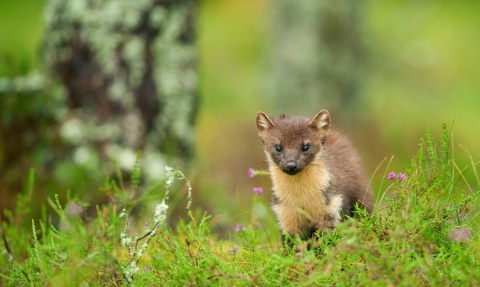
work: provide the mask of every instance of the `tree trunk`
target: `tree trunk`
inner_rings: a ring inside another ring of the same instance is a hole
[[[112,162],[116,160],[121,168],[131,169],[137,150],[142,150],[142,162],[146,174],[157,178],[163,174],[163,163],[168,162],[179,164],[187,162],[193,156],[193,126],[197,108],[197,84],[195,34],[196,2],[191,0],[168,1],[156,0],[104,0],[94,1],[80,0],[76,1],[48,0],[46,10],[46,32],[44,44],[45,63],[53,78],[58,80],[65,89],[67,97],[67,109],[60,128],[60,136],[71,145],[74,159],[80,162],[92,157],[101,162]]]
[[[78,196],[87,195],[86,199],[93,202],[100,196],[92,191],[105,181],[105,175],[113,175],[116,169],[113,163],[117,162],[119,169],[127,173],[132,169],[137,151],[142,150],[141,162],[143,179],[163,179],[165,163],[176,166],[185,165],[193,157],[194,122],[197,109],[197,82],[195,36],[196,0],[99,0],[95,1],[81,0],[68,1],[60,0],[47,0],[45,12],[46,29],[42,50],[44,61],[45,74],[32,74],[11,79],[0,79],[0,168],[3,172],[0,176],[0,210],[14,207],[14,194],[26,188],[29,169],[35,168],[35,198],[41,201],[47,196],[72,188]]]
[[[272,2],[273,9],[269,56],[270,60],[270,93],[276,109],[290,113],[313,113],[323,108],[327,108],[334,113],[355,108],[359,78],[360,54],[359,34],[357,19],[358,2],[349,0],[333,1],[306,0],[302,1],[279,0]]]

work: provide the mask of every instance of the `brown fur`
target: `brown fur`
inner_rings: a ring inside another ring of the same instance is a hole
[[[257,129],[266,154],[273,185],[272,207],[282,231],[293,236],[298,235],[303,238],[310,237],[314,231],[333,227],[341,221],[341,213],[352,217],[356,202],[370,213],[373,207],[373,198],[368,179],[363,169],[358,155],[350,142],[345,136],[338,132],[330,130],[330,117],[328,111],[322,110],[312,119],[304,117],[295,117],[282,115],[271,118],[260,111],[257,115]]]

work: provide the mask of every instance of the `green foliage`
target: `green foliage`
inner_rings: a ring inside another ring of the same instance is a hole
[[[132,187],[125,190],[121,173],[117,180],[108,180],[102,191],[113,198],[110,202],[96,208],[96,217],[90,218],[82,208],[88,205],[70,197],[70,192],[67,192],[67,204],[63,206],[57,194],[53,199],[48,198],[48,202],[54,214],[30,221],[31,229],[23,228],[25,219],[31,215],[34,175],[33,170],[29,177],[27,190],[18,197],[16,212],[4,212],[10,224],[2,223],[1,233],[5,248],[4,256],[0,258],[1,265],[6,267],[1,269],[2,282],[9,286],[28,285],[42,285],[67,286],[94,282],[101,285],[111,286],[131,281],[138,268],[132,264],[139,261],[149,242],[164,225],[168,206],[165,200],[157,205],[153,219],[153,228],[146,230],[143,235],[132,238],[128,218],[125,207],[129,210],[152,199],[152,190],[148,190],[136,199],[132,197],[139,188],[140,172],[136,163],[131,177]],[[167,172],[168,189],[172,184],[174,179],[184,174],[177,170],[166,167],[170,173]],[[127,247],[128,259],[123,256],[122,246]],[[141,247],[137,248],[138,243],[145,239]],[[125,223],[119,218],[126,217]],[[116,211],[124,209],[120,214]]]
[[[345,221],[333,231],[325,232],[308,248],[301,242],[294,248],[282,248],[263,239],[261,226],[253,224],[232,234],[227,241],[217,240],[210,230],[209,215],[195,216],[190,212],[188,221],[182,221],[175,229],[165,225],[168,194],[174,179],[186,180],[188,188],[190,184],[181,171],[166,167],[166,173],[164,201],[157,206],[152,226],[143,231],[127,216],[135,207],[152,198],[151,192],[159,187],[148,189],[137,199],[125,200],[133,190],[124,190],[120,175],[117,181],[109,180],[101,190],[111,195],[112,201],[98,207],[95,218],[71,216],[71,204],[76,202],[69,197],[65,207],[57,197],[49,201],[59,220],[52,223],[47,215],[39,220],[33,220],[30,231],[22,229],[15,224],[17,217],[26,218],[20,211],[27,211],[30,202],[26,199],[33,189],[28,188],[15,213],[10,215],[11,224],[3,223],[4,234],[11,247],[2,259],[1,277],[6,286],[29,285],[75,286],[79,285],[108,286],[132,285],[139,286],[280,286],[298,285],[303,286],[321,285],[350,286],[464,286],[480,281],[480,262],[476,259],[480,254],[477,232],[478,226],[477,194],[467,194],[457,191],[456,184],[461,175],[454,173],[453,161],[449,154],[450,134],[444,125],[438,144],[428,130],[420,143],[419,150],[405,177],[392,178],[392,183],[384,192],[391,192],[371,215],[363,211],[358,211],[358,218]],[[33,188],[33,172],[29,181]],[[132,176],[139,177],[139,172],[132,172]]]

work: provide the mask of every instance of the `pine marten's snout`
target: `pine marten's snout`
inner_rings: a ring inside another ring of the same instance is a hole
[[[290,175],[294,175],[300,172],[305,166],[304,161],[305,161],[304,156],[302,156],[295,148],[289,147],[284,148],[281,153],[276,153],[271,156],[277,164],[282,170],[284,172]]]
[[[286,163],[286,166],[287,170],[291,172],[296,170],[297,166],[297,165],[295,161],[290,161]]]
[[[285,169],[284,167],[283,171],[290,175],[294,175],[298,173],[300,170],[297,165],[297,162],[295,161],[288,161],[287,163],[286,161]]]

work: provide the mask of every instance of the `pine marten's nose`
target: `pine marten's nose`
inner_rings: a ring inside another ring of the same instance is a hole
[[[290,161],[286,163],[286,167],[288,171],[295,171],[297,167],[297,165],[295,161]]]

